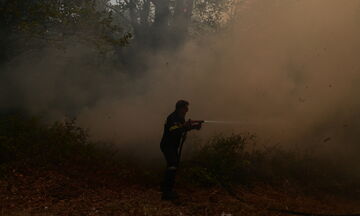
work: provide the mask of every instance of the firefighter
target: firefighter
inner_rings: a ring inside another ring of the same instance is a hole
[[[187,132],[194,129],[201,130],[201,123],[195,123],[190,120],[185,122],[185,117],[188,110],[189,102],[183,100],[179,100],[176,104],[175,111],[168,116],[166,122],[164,126],[164,130],[160,145],[160,148],[165,158],[166,162],[166,168],[163,181],[161,188],[162,192],[162,200],[174,200],[178,198],[177,193],[173,189],[175,181],[176,172],[178,168],[179,164],[179,148],[182,142],[184,141],[186,133]]]

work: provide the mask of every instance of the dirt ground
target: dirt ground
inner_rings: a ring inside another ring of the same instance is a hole
[[[198,188],[191,186],[180,185],[177,190],[181,196],[180,202],[174,203],[160,200],[160,192],[154,184],[142,185],[139,181],[123,180],[118,180],[116,176],[112,176],[111,172],[105,173],[90,172],[84,173],[75,171],[68,175],[56,170],[25,170],[21,171],[13,170],[12,174],[0,180],[0,215],[8,216],[27,215],[110,215],[118,216],[137,215],[167,215],[171,216],[200,215],[220,215],[224,216],[243,215],[292,215],[288,213],[306,213],[332,215],[338,215],[360,213],[360,201],[342,198],[331,195],[318,194],[309,196],[289,185],[284,185],[281,189],[261,184],[250,188],[240,187],[234,189],[240,200],[232,196],[225,190],[219,187],[205,188]]]

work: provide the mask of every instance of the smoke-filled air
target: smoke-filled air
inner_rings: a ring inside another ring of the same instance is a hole
[[[360,63],[359,59],[360,33],[358,27],[360,18],[358,1],[317,0],[313,1],[239,1],[237,17],[232,19],[225,29],[220,32],[203,35],[199,38],[189,37],[179,47],[157,51],[149,49],[138,49],[139,54],[134,57],[132,64],[139,64],[135,75],[121,62],[104,63],[93,51],[81,44],[65,44],[64,50],[51,47],[42,50],[25,53],[12,60],[2,74],[2,108],[14,107],[52,118],[60,118],[64,116],[77,117],[81,124],[90,129],[93,136],[115,142],[119,145],[125,145],[130,142],[142,145],[156,145],[161,135],[162,125],[168,112],[172,111],[178,99],[190,100],[190,116],[195,119],[203,119],[227,121],[240,121],[237,125],[225,126],[226,130],[254,132],[267,141],[289,145],[323,145],[322,141],[331,136],[331,141],[325,145],[338,145],[344,148],[356,147],[358,142],[357,133],[359,129],[359,101],[358,96],[360,80]],[[209,129],[221,132],[224,126],[206,125]],[[131,42],[123,49],[131,49]]]
[[[203,120],[201,130],[189,133],[185,149],[200,142],[204,143],[217,137],[250,136],[255,135],[253,147],[261,149],[278,148],[288,151],[306,151],[326,160],[341,161],[338,168],[354,173],[359,171],[360,129],[360,1],[356,0],[126,0],[109,1],[101,0],[59,1],[61,6],[41,6],[41,1],[22,2],[2,0],[2,18],[0,77],[0,114],[19,113],[38,117],[49,124],[75,118],[76,125],[87,130],[90,141],[109,144],[115,149],[131,149],[136,157],[163,160],[162,153],[159,149],[167,116],[175,110],[175,103],[181,99],[189,102],[186,119]],[[28,7],[38,12],[36,16],[47,16],[42,20],[29,15],[16,19]],[[6,13],[11,13],[18,7],[19,14],[7,17]],[[209,215],[193,212],[187,215]],[[221,211],[214,210],[213,215],[220,215]],[[191,157],[185,152],[185,158]]]

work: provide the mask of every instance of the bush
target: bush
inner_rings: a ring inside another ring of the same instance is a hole
[[[50,125],[45,123],[39,118],[35,117],[18,116],[8,116],[0,118],[0,162],[1,166],[13,165],[25,165],[48,166],[67,163],[68,164],[75,162],[80,163],[95,162],[101,160],[111,161],[110,156],[114,155],[113,150],[109,146],[97,144],[89,141],[87,131],[77,126],[74,119],[70,119],[63,122],[56,122]]]
[[[256,141],[255,136],[247,134],[243,135],[233,134],[229,136],[219,135],[214,137],[205,145],[195,152],[191,158],[183,164],[183,169],[185,181],[198,185],[203,186],[221,185],[222,186],[238,184],[247,185],[258,182],[264,182],[272,184],[281,184],[285,182],[291,182],[300,185],[305,185],[310,188],[314,188],[336,192],[355,191],[355,188],[360,188],[359,182],[360,179],[358,173],[346,173],[343,166],[339,166],[338,161],[333,158],[321,158],[304,150],[286,150],[277,146],[269,147],[261,147],[255,146]]]
[[[248,144],[254,140],[254,136],[250,135],[238,135],[234,134],[230,136],[219,135],[214,137],[205,145],[195,152],[190,160],[185,163],[185,173],[190,181],[197,184],[208,186],[220,183],[225,183],[244,182],[244,174],[249,168],[251,161],[249,161],[249,153],[246,149]]]

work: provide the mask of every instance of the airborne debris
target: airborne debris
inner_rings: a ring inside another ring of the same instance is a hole
[[[300,103],[303,103],[307,101],[303,98],[301,97],[300,97],[298,99]]]
[[[325,143],[331,140],[331,137],[328,137],[324,139],[323,142]]]

